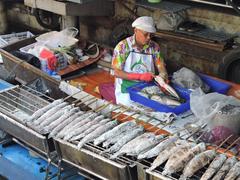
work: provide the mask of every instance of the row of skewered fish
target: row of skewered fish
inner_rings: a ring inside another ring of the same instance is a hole
[[[61,138],[62,139],[71,142],[77,142],[77,146],[80,150],[85,143],[92,142],[96,145],[100,145],[106,149],[105,152],[111,154],[110,158],[114,159],[123,154],[137,157],[139,159],[151,158],[156,157],[149,170],[153,170],[159,166],[166,162],[162,175],[170,175],[177,172],[182,172],[181,179],[186,179],[193,176],[196,172],[205,166],[210,164],[208,168],[202,176],[201,180],[214,179],[235,179],[240,177],[240,164],[235,157],[228,158],[225,154],[219,154],[214,150],[206,150],[206,145],[203,143],[194,143],[181,139],[175,135],[170,136],[162,135],[156,135],[155,133],[145,132],[143,127],[139,125],[134,121],[129,121],[119,124],[118,122],[93,111],[84,112],[60,99],[55,101],[47,106],[35,112],[27,122],[28,125],[42,133],[50,133],[49,137]]]
[[[164,170],[162,173],[164,175],[172,175],[173,173],[182,172],[180,179],[186,179],[191,177],[199,170],[208,165],[209,165],[207,169],[202,176],[200,180],[205,180],[212,179],[217,180],[224,179],[231,180],[235,179],[240,178],[240,163],[235,156],[229,158],[224,154],[218,154],[216,149],[210,150],[206,150],[206,147],[204,143],[195,144],[187,142],[185,143],[180,143],[180,145],[178,141],[173,142],[175,143],[170,143],[159,151],[157,158],[153,161],[152,166],[148,169],[151,171],[161,165],[165,163]],[[170,137],[166,140],[161,142],[158,146],[161,144],[166,144],[166,141],[168,141],[169,143]],[[139,154],[139,159],[147,156],[141,156],[141,158]],[[151,155],[147,158],[152,157]]]

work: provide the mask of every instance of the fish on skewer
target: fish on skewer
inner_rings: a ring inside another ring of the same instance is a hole
[[[115,127],[111,130],[101,135],[101,136],[94,140],[94,145],[97,145],[101,143],[109,138],[113,137],[114,135],[118,135],[129,128],[136,126],[136,122],[134,121],[128,121],[123,123],[122,123],[119,125]]]
[[[66,112],[67,112],[74,106],[70,105],[67,105],[69,106],[65,106],[62,110],[61,108],[57,113],[54,114],[50,117],[44,121],[39,124],[39,127],[44,127],[53,122],[59,118]]]
[[[136,125],[137,126],[130,127],[118,135],[119,134],[112,136],[114,137],[107,139],[105,142],[104,141],[102,146],[105,148],[108,147],[113,144],[117,143],[120,139],[124,138],[126,135],[130,133],[130,131],[134,130],[135,129],[140,127]]]
[[[231,135],[223,141],[217,148],[213,150],[209,150],[202,152],[201,153],[196,155],[185,167],[183,171],[183,173],[180,179],[185,179],[189,177],[192,177],[198,170],[202,168],[206,165],[210,163],[216,156],[217,155],[216,150],[222,146],[228,139],[232,137],[232,135]]]
[[[225,176],[234,165],[235,164],[237,163],[237,160],[235,156],[232,157],[227,159],[222,166],[219,171],[217,171],[216,175],[211,179],[213,180],[219,180],[224,179]]]
[[[237,178],[239,175],[240,177],[240,162],[237,162],[229,171],[225,177],[225,179],[223,180],[233,180]]]
[[[117,152],[112,156],[109,158],[113,159],[117,158],[120,155],[125,154],[135,156],[141,153],[154,146],[158,143],[161,142],[159,141],[165,137],[163,135],[159,135],[157,136],[153,133],[144,133],[144,134],[132,140],[126,144]]]
[[[181,180],[186,179],[193,176],[198,170],[202,168],[206,165],[210,163],[215,157],[216,155],[216,151],[214,150],[207,150],[203,152],[199,154],[198,154],[191,160],[188,163],[185,167],[183,171],[183,173],[180,178]]]
[[[206,147],[205,143],[200,143],[198,144],[189,150],[187,151],[178,151],[178,152],[171,155],[168,160],[164,168],[163,175],[170,175],[176,172],[178,172],[182,170],[185,166],[193,157],[199,153],[204,151],[206,148]]]
[[[47,111],[41,116],[39,118],[32,122],[34,125],[38,125],[54,114],[56,113],[61,109],[68,105],[68,103],[66,102],[62,102],[64,103],[59,104],[56,106],[52,108]]]
[[[63,138],[64,140],[68,140],[72,138],[74,136],[78,135],[86,130],[95,124],[100,123],[98,122],[104,119],[104,115],[103,118],[101,115],[101,118],[97,117],[96,117],[85,124],[76,129],[73,128],[72,130],[68,130],[68,134],[67,132]],[[108,119],[110,118],[105,118]]]
[[[178,151],[185,151],[189,150],[190,146],[190,143],[189,145],[185,144],[181,145],[177,145],[174,143],[175,144],[170,144],[167,148],[160,152],[156,159],[153,162],[150,168],[148,169],[151,171],[153,170],[162,164],[174,153],[178,153]]]
[[[215,173],[216,172],[220,169],[224,162],[226,161],[227,157],[225,154],[220,154],[218,155],[217,155],[213,161],[211,163],[208,168],[202,176],[200,180],[206,180],[211,179],[211,178]]]
[[[119,139],[115,144],[105,151],[106,152],[113,153],[119,151],[124,145],[132,140],[137,137],[143,134],[144,130],[145,129],[141,126],[139,126],[135,129],[134,129],[121,138],[119,138]]]
[[[109,122],[111,120],[109,119],[104,119],[102,120],[98,123],[93,125],[93,126],[86,130],[82,133],[78,135],[71,138],[70,141],[75,141],[81,139],[89,134],[95,130],[99,127]]]
[[[117,126],[118,122],[117,120],[113,120],[115,121],[111,121],[99,127],[94,131],[86,136],[78,143],[77,148],[80,149],[81,149],[84,144],[93,140],[95,139],[93,138],[95,138],[111,129]]]
[[[141,154],[139,154],[137,158],[139,159],[150,158],[156,156],[162,151],[167,148],[171,145],[178,140],[178,136],[174,135],[176,136],[170,136],[165,139],[166,140],[161,141],[158,145],[146,152]]]
[[[226,161],[227,157],[225,154],[219,154],[211,163],[208,168],[203,175],[202,174],[201,180],[207,180],[211,178],[212,178],[212,177],[222,166],[225,161]],[[226,153],[233,145],[237,144],[236,143],[240,138],[238,138],[223,152]],[[229,139],[229,138],[230,137],[226,138]]]
[[[102,115],[98,116],[98,114],[93,112],[88,112],[80,116],[74,120],[61,130],[57,135],[58,138],[62,138],[68,134],[73,130],[75,130],[79,127],[89,122],[97,117],[99,117],[100,119],[100,120],[105,117]]]
[[[75,108],[71,109],[71,110],[64,113],[63,115],[53,122],[49,124],[45,127],[44,128],[42,131],[42,133],[47,133],[51,131],[52,130],[62,122],[66,119],[73,115],[73,114],[78,112],[79,110],[79,108]]]
[[[73,114],[73,115],[66,119],[53,129],[49,135],[49,138],[54,137],[60,132],[58,131],[60,131],[68,124],[78,117],[80,115],[77,113],[75,114]]]
[[[62,99],[57,99],[59,100],[54,100],[53,102],[42,108],[33,113],[29,119],[26,121],[30,122],[34,120],[35,119],[37,119],[49,110],[54,107],[62,103],[63,103],[64,100]]]

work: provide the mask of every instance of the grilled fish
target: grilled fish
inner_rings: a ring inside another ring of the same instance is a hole
[[[80,134],[95,124],[99,123],[99,120],[102,120],[102,117],[101,119],[97,118],[94,118],[94,119],[90,121],[82,126],[76,129],[72,129],[72,131],[67,131],[70,132],[66,134],[63,139],[66,140],[68,140],[72,138],[72,137]]]
[[[171,155],[168,160],[164,168],[163,175],[171,175],[173,173],[181,171],[190,160],[197,154],[205,150],[206,148],[205,144],[204,143],[200,143],[198,144],[189,150],[187,151],[178,151],[178,152]]]
[[[63,99],[57,99],[59,100],[54,100],[53,102],[42,108],[33,113],[29,119],[28,118],[28,122],[30,122],[34,120],[35,119],[37,119],[41,116],[46,112],[52,108],[62,103],[63,101]]]
[[[140,135],[144,132],[144,128],[141,126],[137,127],[136,129],[134,129],[122,137],[120,138],[119,139],[113,146],[105,151],[106,152],[112,153],[116,152],[122,148],[122,146],[135,138]]]
[[[74,113],[78,112],[79,108],[75,108],[71,109],[72,110],[66,112],[59,118],[45,127],[44,130],[46,132],[50,132],[52,130],[62,122],[66,119],[73,115]]]
[[[59,110],[68,105],[68,103],[64,102],[60,104],[59,104],[56,106],[52,108],[46,112],[40,117],[34,121],[33,122],[34,125],[38,125],[44,121],[49,117],[58,112]]]
[[[208,150],[203,152],[199,154],[198,154],[189,162],[188,163],[185,167],[183,171],[183,173],[180,179],[187,179],[188,177],[192,177],[198,170],[202,168],[209,163],[214,159],[216,155],[216,151],[214,150]]]
[[[227,157],[225,154],[219,154],[211,163],[208,168],[202,176],[200,180],[207,180],[211,179],[214,174],[219,170],[225,161],[226,161]]]
[[[169,136],[169,137],[158,144],[158,145],[146,152],[141,154],[139,154],[137,158],[139,159],[150,158],[156,156],[162,151],[167,148],[168,148],[168,146],[172,145],[174,142],[178,140],[178,137],[176,136]]]
[[[70,139],[70,141],[75,141],[81,139],[85,136],[89,134],[95,130],[99,127],[109,122],[111,120],[109,119],[104,119],[99,122],[100,123],[95,124],[91,127],[82,133]]]
[[[62,138],[66,137],[66,136],[80,127],[84,125],[93,120],[96,121],[93,119],[97,119],[97,121],[99,121],[105,118],[104,117],[103,115],[98,116],[98,114],[94,113],[86,113],[88,114],[83,114],[83,115],[77,118],[73,121],[70,123],[60,131],[57,135],[58,138]]]
[[[91,141],[95,138],[111,129],[112,128],[116,126],[117,126],[118,123],[116,119],[115,121],[111,121],[99,127],[94,131],[86,136],[78,143],[77,147],[78,149],[82,148],[82,146],[86,143]]]
[[[240,177],[240,162],[237,162],[230,170],[226,176],[224,180],[233,180],[236,179],[239,175]]]
[[[234,165],[235,163],[236,165],[237,161],[236,157],[230,157],[232,158],[228,158],[224,163],[220,169],[212,179],[213,180],[219,180],[224,179],[225,176]]]
[[[177,153],[177,151],[187,151],[189,148],[189,146],[185,145],[177,145],[177,146],[173,143],[174,144],[170,144],[167,148],[160,152],[156,159],[153,162],[150,168],[149,169],[150,171],[154,170],[154,169],[162,164],[170,157],[172,153]]]
[[[125,122],[117,126],[111,130],[101,135],[101,136],[94,140],[94,145],[97,145],[101,143],[109,138],[112,138],[110,137],[118,135],[129,128],[134,127],[132,126],[136,126],[136,122],[134,121],[128,121],[126,122]]]
[[[139,128],[139,126],[135,125],[137,126],[129,127],[129,128],[118,135],[119,134],[112,136],[114,137],[107,139],[104,143],[103,141],[103,145],[102,146],[106,148],[107,147],[116,143],[121,139],[131,132],[133,130],[137,128]]]
[[[160,140],[164,138],[164,136],[162,135],[157,136],[153,133],[144,133],[144,134],[132,140],[126,144],[116,153],[112,156],[109,158],[114,159],[120,155],[125,154],[135,156],[148,149],[152,147],[158,143],[159,143]]]
[[[53,129],[49,135],[49,137],[55,137],[59,132],[61,130],[68,124],[78,117],[80,115],[77,113],[73,115],[66,119]]]
[[[65,112],[69,111],[72,107],[72,105],[67,105],[69,106],[66,106],[62,109],[61,109],[56,113],[52,115],[52,116],[48,118],[44,121],[39,124],[40,127],[44,127],[53,122],[62,116]]]

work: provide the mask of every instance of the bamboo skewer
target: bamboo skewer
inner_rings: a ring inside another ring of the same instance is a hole
[[[88,106],[98,101],[98,99],[94,99],[94,100],[84,105],[84,106]]]
[[[231,135],[226,138],[226,139],[222,141],[222,143],[215,148],[215,152],[217,150],[227,142],[233,135],[231,133]]]
[[[65,101],[70,98],[79,93],[83,91],[80,90],[79,91],[73,94],[68,96],[63,99]]]
[[[76,104],[76,106],[79,106],[93,99],[95,99],[95,97],[90,97],[92,98],[87,99],[84,101],[82,101]]]
[[[124,110],[123,111],[116,114],[111,118],[114,119],[121,115],[122,114],[130,110],[130,108],[128,108]]]
[[[91,94],[88,94],[82,97],[80,98],[82,99],[78,99],[74,101],[73,100],[73,104],[75,104],[79,102],[80,101],[81,101],[87,97],[91,96],[89,95]]]
[[[129,115],[122,119],[124,121],[131,117],[134,118],[132,116],[136,115],[137,113],[138,115],[138,112],[134,112],[134,113]]]
[[[230,150],[231,147],[237,143],[240,139],[240,137],[238,137],[233,143],[228,146],[224,152],[225,153]]]

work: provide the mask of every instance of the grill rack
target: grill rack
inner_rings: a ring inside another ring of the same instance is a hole
[[[42,94],[26,86],[15,86],[10,88],[0,91],[0,119],[1,117],[0,125],[1,129],[5,131],[9,134],[13,136],[12,141],[25,147],[32,150],[47,160],[46,173],[46,178],[50,177],[49,176],[49,169],[51,164],[52,164],[54,148],[53,143],[48,140],[46,136],[40,134],[25,125],[25,121],[36,111],[50,103],[53,99]]]

